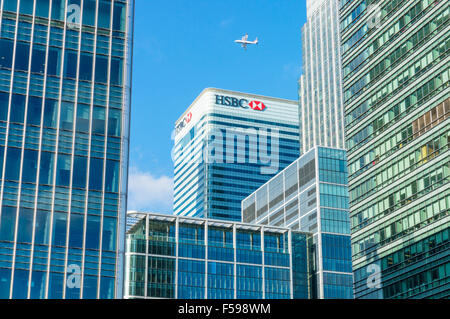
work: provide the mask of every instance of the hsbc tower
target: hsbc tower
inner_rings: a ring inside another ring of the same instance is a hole
[[[194,101],[176,123],[173,139],[175,143],[172,154],[174,162],[174,214],[186,216],[237,221],[241,221],[241,201],[299,157],[299,127],[297,102],[288,100],[213,88],[206,88]]]

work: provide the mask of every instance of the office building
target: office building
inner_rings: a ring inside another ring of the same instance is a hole
[[[130,98],[133,0],[0,0],[0,298],[53,298],[121,298],[123,294],[123,274],[126,210]]]
[[[305,153],[315,146],[323,146],[344,149],[344,112],[342,94],[341,57],[339,31],[339,5],[337,0],[307,0],[307,22],[302,28],[302,75],[299,81],[299,126],[301,154]]]
[[[444,0],[384,1],[341,1],[340,22],[343,77],[343,93],[345,112],[346,145],[348,156],[353,268],[355,280],[355,298],[448,298],[450,294],[450,248],[449,244],[450,206],[450,153],[448,149],[450,138],[450,99],[449,76],[450,71],[449,2]]]
[[[174,211],[175,215],[241,221],[241,201],[278,172],[291,163],[299,156],[298,127],[298,106],[296,102],[287,100],[217,89],[208,88],[202,92],[176,123],[174,155]]]
[[[353,286],[351,260],[349,210],[346,154],[345,150],[322,147],[315,147],[302,156],[244,200],[242,204],[243,223],[283,227],[304,232],[311,233],[312,237],[311,249],[313,249],[311,269],[312,298],[330,299],[334,298],[343,299],[353,299]]]
[[[127,233],[125,298],[135,299],[166,298],[193,299],[287,299],[294,298],[305,299],[309,297],[308,270],[308,256],[309,234],[278,227],[252,225],[227,221],[148,213],[130,212],[128,216],[140,219]]]

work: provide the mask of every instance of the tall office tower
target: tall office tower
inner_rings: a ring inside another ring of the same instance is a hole
[[[311,251],[309,279],[311,288],[311,297],[327,299],[335,298],[344,299],[353,299],[353,289],[350,228],[346,154],[345,150],[321,147],[315,147],[303,155],[248,197],[242,201],[242,214],[244,223],[282,227],[309,233],[312,235],[309,246]]]
[[[176,123],[174,158],[174,213],[177,215],[237,221],[241,221],[241,201],[277,173],[296,159],[299,155],[298,128],[298,106],[296,102],[287,100],[210,88],[202,92]]]
[[[120,298],[122,293],[128,154],[133,1],[105,0],[0,0],[0,263],[0,298]]]
[[[299,81],[299,124],[301,155],[316,146],[324,146],[344,149],[344,112],[342,96],[339,27],[339,8],[338,0],[313,0],[307,2],[307,22],[302,29],[302,67],[303,73]]]
[[[126,270],[125,283],[125,298],[133,299],[162,298],[198,299],[308,299],[310,295],[308,281],[309,261],[308,250],[309,234],[278,227],[260,226],[226,221],[138,212],[131,212],[127,215],[138,220],[127,232]]]
[[[449,233],[450,217],[450,153],[448,149],[450,141],[450,92],[449,83],[450,63],[449,2],[445,0],[379,1],[341,1],[340,16],[343,63],[343,93],[345,109],[346,145],[348,151],[349,179],[353,264],[356,298],[448,298],[450,294],[450,263]]]

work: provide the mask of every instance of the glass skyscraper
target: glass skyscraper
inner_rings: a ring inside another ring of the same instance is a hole
[[[308,251],[309,235],[301,232],[279,227],[261,226],[225,221],[149,213],[131,212],[127,215],[137,221],[127,232],[126,271],[125,298],[136,299],[151,298],[208,299],[307,299],[310,295],[308,282],[309,260]]]
[[[343,93],[345,110],[346,146],[348,153],[353,268],[355,279],[355,298],[450,298],[450,248],[449,244],[450,208],[450,89],[449,85],[450,61],[449,1],[423,0],[402,1],[340,0],[340,28],[342,45]]]
[[[302,67],[303,73],[299,81],[299,126],[301,154],[305,153],[315,146],[324,146],[344,149],[344,112],[342,96],[340,40],[339,35],[339,7],[338,0],[307,0],[307,22],[302,28]]]
[[[311,287],[311,297],[326,299],[336,298],[341,299],[353,299],[353,281],[350,238],[349,203],[348,195],[346,150],[322,147],[315,147],[303,155],[248,197],[242,201],[242,208],[243,222],[252,224],[284,227],[312,234],[310,241],[311,259],[309,278]]]
[[[123,259],[125,232],[130,98],[133,0],[0,0],[0,298],[121,298],[123,289]]]
[[[268,97],[211,88],[204,90],[176,123],[174,155],[174,211],[176,215],[239,221],[241,220],[241,201],[282,169],[293,162],[299,155],[298,128],[298,102]]]

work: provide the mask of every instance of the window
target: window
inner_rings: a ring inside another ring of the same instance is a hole
[[[9,147],[7,149],[6,161],[5,176],[5,180],[10,180],[19,181],[20,170],[21,156],[22,150],[17,148]]]
[[[38,151],[26,149],[24,151],[24,156],[22,174],[22,182],[36,183],[37,163],[38,155]]]
[[[74,157],[73,178],[73,187],[84,188],[86,187],[87,169],[87,157],[77,156]]]
[[[37,97],[30,96],[28,101],[27,120],[27,124],[30,125],[40,125],[41,117],[42,103],[42,99]]]
[[[41,154],[40,169],[39,179],[39,183],[42,184],[48,185],[52,184],[53,177],[54,157],[55,155],[52,153],[43,151]]]
[[[12,67],[13,44],[13,41],[5,39],[0,39],[0,68],[6,68],[11,69]]]
[[[24,121],[25,103],[26,99],[25,95],[13,94],[12,98],[10,120],[12,122],[18,123],[22,123],[22,125]]]
[[[17,42],[16,47],[15,69],[16,70],[28,72],[29,60],[29,56],[30,44],[28,43],[21,42]]]

